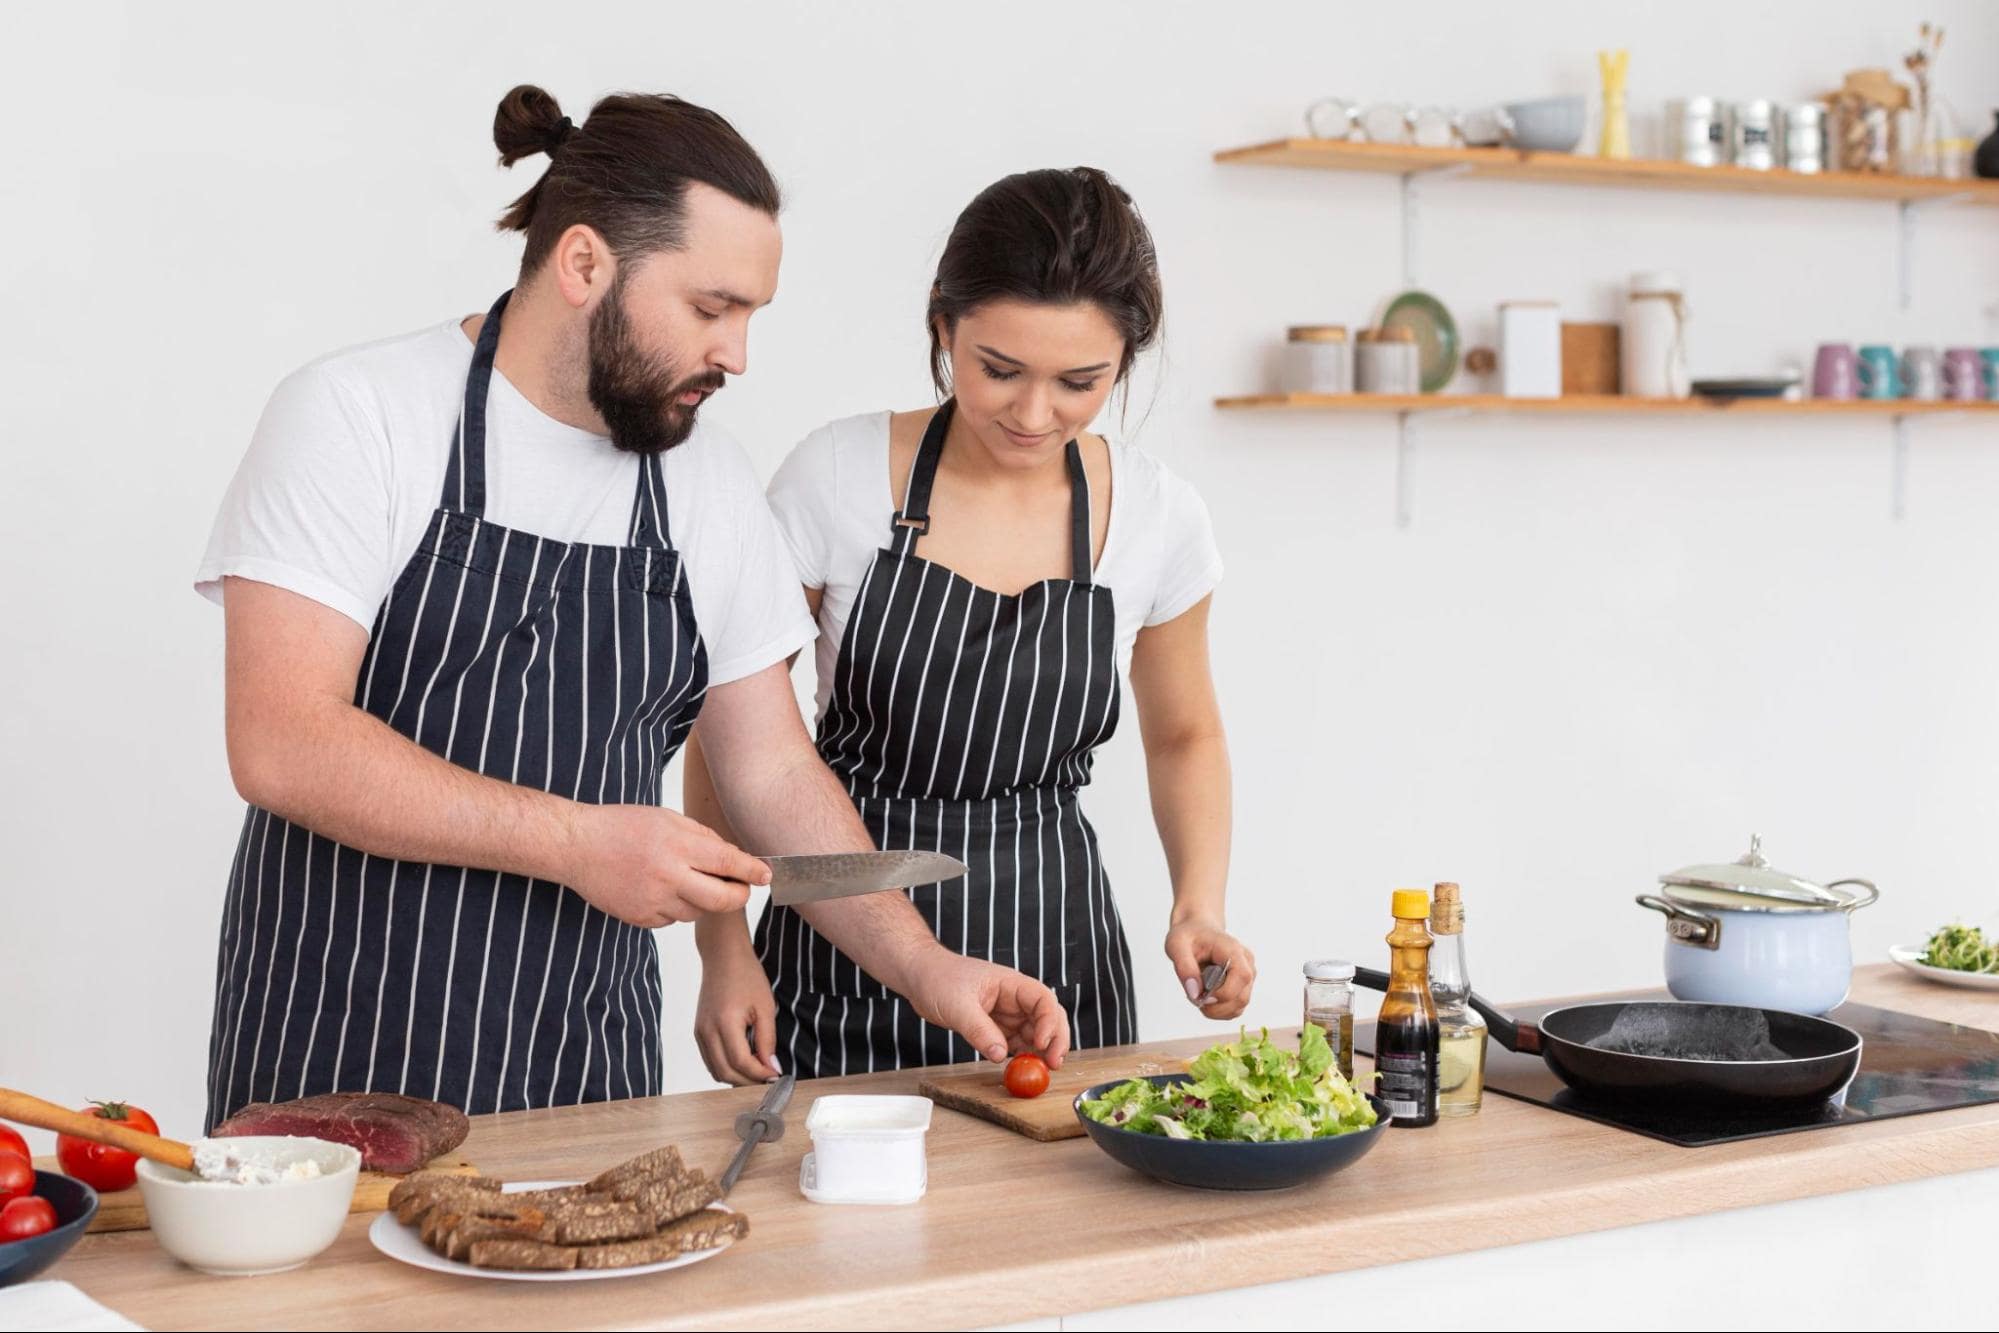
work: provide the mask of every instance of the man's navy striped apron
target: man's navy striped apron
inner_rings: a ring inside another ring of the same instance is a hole
[[[818,737],[819,753],[844,782],[878,847],[947,851],[971,868],[964,878],[911,890],[910,897],[947,948],[1017,968],[1052,986],[1071,1019],[1072,1045],[1082,1048],[1137,1040],[1129,950],[1093,830],[1080,809],[1078,790],[1089,781],[1093,752],[1116,728],[1119,694],[1112,590],[1092,580],[1089,488],[1077,444],[1069,441],[1071,578],[1044,580],[1011,597],[991,591],[917,555],[917,542],[929,529],[928,500],[955,404],[948,401],[935,413],[914,461],[903,508],[856,595]],[[977,1055],[960,1037],[930,1024],[787,908],[768,910],[757,928],[757,951],[775,990],[779,1063],[804,1078],[957,1061]]]
[[[652,932],[611,918],[562,885],[509,873],[391,860],[344,846],[253,806],[239,840],[223,917],[210,1048],[207,1118],[211,1125],[244,1104],[335,1091],[393,1091],[447,1102],[477,1113],[657,1094],[662,1090],[659,967]],[[379,610],[356,685],[355,704],[437,755],[486,776],[588,803],[658,804],[662,769],[685,739],[702,704],[708,671],[680,560],[669,541],[663,467],[657,454],[640,460],[628,546],[558,542],[485,522],[487,394],[506,295],[484,321],[472,360],[442,498],[421,543]]]

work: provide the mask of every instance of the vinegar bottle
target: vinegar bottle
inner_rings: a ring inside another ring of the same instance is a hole
[[[1429,913],[1429,895],[1422,890],[1399,889],[1392,894],[1393,928],[1385,939],[1392,949],[1388,989],[1377,1020],[1376,1050],[1377,1092],[1389,1105],[1392,1124],[1402,1127],[1434,1126],[1439,1116],[1439,1025],[1428,977],[1428,956],[1433,941],[1426,924]]]

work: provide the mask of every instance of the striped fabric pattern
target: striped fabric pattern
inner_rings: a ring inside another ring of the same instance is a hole
[[[1073,1044],[1082,1047],[1136,1040],[1128,945],[1091,827],[1077,797],[1090,778],[1092,752],[1116,730],[1119,700],[1112,590],[1091,580],[1088,482],[1075,441],[1070,443],[1072,577],[1044,580],[1012,597],[984,588],[916,553],[928,525],[928,495],[954,406],[947,402],[934,416],[915,460],[903,511],[864,579],[846,628],[818,744],[881,848],[947,851],[971,868],[961,879],[909,890],[912,901],[943,943],[961,953],[1018,968],[1056,989],[1071,1017]],[[952,1033],[932,1026],[789,909],[775,908],[758,924],[757,949],[778,1000],[779,1060],[803,1077],[972,1059],[974,1053]]]
[[[608,917],[566,887],[513,874],[387,859],[344,846],[255,806],[244,817],[224,909],[210,1047],[208,1125],[246,1104],[333,1091],[391,1091],[439,1100],[479,1113],[656,1094],[663,1090],[659,968],[652,933]],[[705,692],[707,666],[680,560],[670,545],[663,471],[656,455],[640,466],[628,547],[557,542],[484,521],[484,398],[506,296],[480,331],[440,508],[377,616],[356,685],[355,704],[440,757],[489,777],[591,803],[659,803],[662,770],[689,733]]]

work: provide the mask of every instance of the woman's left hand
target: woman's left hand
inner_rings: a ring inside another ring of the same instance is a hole
[[[1189,1000],[1199,1006],[1206,1016],[1220,1021],[1240,1017],[1249,1002],[1256,975],[1255,958],[1249,949],[1218,924],[1195,919],[1172,926],[1165,939],[1165,951],[1181,980]],[[1202,995],[1200,976],[1206,966],[1229,962],[1229,972],[1218,992],[1211,996]]]

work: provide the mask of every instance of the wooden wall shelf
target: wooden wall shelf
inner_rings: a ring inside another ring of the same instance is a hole
[[[1407,395],[1365,394],[1330,395],[1280,393],[1221,397],[1214,401],[1221,409],[1299,409],[1349,413],[1481,413],[1547,415],[1785,416],[1883,418],[1964,413],[1999,418],[1999,402],[1977,401],[1777,399],[1773,398],[1703,399],[1662,399],[1607,395],[1573,395],[1557,398],[1515,398],[1494,394],[1429,394]]]
[[[1219,151],[1214,156],[1218,162],[1304,167],[1408,176],[1440,171],[1490,178],[1564,184],[1815,197],[1860,198],[1909,202],[1948,199],[1999,207],[1999,181],[1838,172],[1805,174],[1782,170],[1759,171],[1730,165],[1699,167],[1675,161],[1640,159],[1616,160],[1567,153],[1535,152],[1501,148],[1435,148],[1296,138]]]

